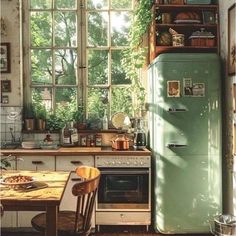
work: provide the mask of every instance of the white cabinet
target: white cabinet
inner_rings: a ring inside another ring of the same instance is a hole
[[[90,166],[94,166],[94,156],[88,156],[90,155],[86,156],[57,156],[56,159],[56,170],[61,171],[75,171],[75,169],[79,166],[83,165]],[[75,211],[76,207],[76,198],[72,193],[72,187],[76,182],[71,179],[70,180],[67,185],[60,205],[60,210],[70,210]],[[92,218],[92,227],[95,228],[95,209]],[[71,177],[74,178],[78,177],[74,172]]]
[[[94,166],[94,158],[95,157],[87,155],[89,156],[57,156],[56,159],[56,170],[61,171],[71,171],[75,170],[78,166],[84,165],[89,166]]]
[[[30,170],[34,171],[41,170],[47,170],[54,171],[55,169],[55,157],[53,156],[23,156],[19,158],[17,158],[17,169],[20,170]]]
[[[56,170],[59,171],[75,171],[75,169],[79,166],[83,165],[90,166],[94,166],[94,157],[92,156],[57,156],[56,159]],[[72,194],[71,190],[74,183],[77,183],[74,181],[69,181],[66,187],[62,201],[61,200],[60,210],[75,210],[76,208],[76,199]]]
[[[21,156],[17,161],[17,169],[20,170],[30,170],[34,171],[41,170],[47,170],[54,171],[55,169],[55,157],[53,156]],[[19,211],[18,214],[18,227],[31,227],[31,220],[35,215],[39,214],[39,212],[33,211]]]
[[[14,211],[5,211],[3,217],[1,219],[1,226],[2,228],[9,227],[16,227],[17,225],[17,213]],[[15,157],[10,157],[8,158],[11,165],[11,166],[6,168],[6,169],[11,170],[15,170],[16,168],[16,161]]]

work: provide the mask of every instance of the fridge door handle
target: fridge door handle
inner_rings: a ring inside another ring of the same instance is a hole
[[[166,145],[168,146],[166,147],[171,148],[180,148],[187,147],[187,145],[185,144],[178,144],[170,143]]]
[[[172,113],[179,112],[185,112],[188,110],[184,108],[170,108],[169,107],[168,112]]]

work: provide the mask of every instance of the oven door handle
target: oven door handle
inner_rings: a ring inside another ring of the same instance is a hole
[[[101,174],[114,174],[112,175],[117,174],[124,174],[128,175],[127,174],[131,175],[140,174],[148,174],[149,172],[149,170],[139,170],[131,171],[127,170],[129,171],[125,170],[111,170],[113,171],[109,170],[101,170]]]

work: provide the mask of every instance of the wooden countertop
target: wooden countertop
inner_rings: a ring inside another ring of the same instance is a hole
[[[14,175],[23,175],[30,176],[34,177],[37,181],[41,181],[46,183],[48,187],[40,189],[29,191],[22,189],[13,189],[6,186],[0,184],[0,188],[1,192],[0,200],[3,201],[6,205],[14,203],[16,205],[25,202],[30,205],[34,205],[34,202],[38,207],[40,204],[44,204],[42,200],[46,200],[48,204],[55,202],[60,202],[63,194],[64,188],[69,176],[70,172],[66,172],[58,171],[57,172],[51,171],[11,171],[2,171],[1,175],[3,178],[8,177]],[[41,199],[42,203],[39,202]]]
[[[139,156],[148,156],[152,153],[147,149],[139,150],[132,149],[126,150],[115,150],[110,147],[60,147],[60,148],[52,150],[36,149],[25,149],[21,148],[17,149],[2,149],[0,150],[1,154],[7,156],[7,155],[20,156],[30,156],[34,155],[41,156],[58,156],[79,155],[125,155],[130,156],[134,155]]]

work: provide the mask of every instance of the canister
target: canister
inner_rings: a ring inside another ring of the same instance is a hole
[[[171,14],[169,13],[162,13],[161,16],[163,25],[164,24],[170,24],[171,22]]]
[[[172,37],[172,45],[176,47],[179,47],[184,46],[184,34],[173,34]]]

